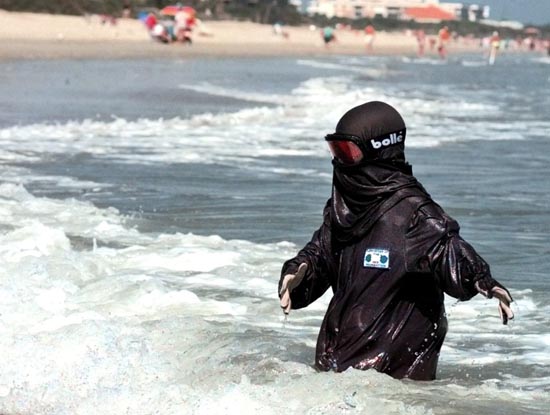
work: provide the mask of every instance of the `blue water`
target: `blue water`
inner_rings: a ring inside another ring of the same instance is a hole
[[[494,66],[487,66],[482,56],[453,56],[447,61],[390,57],[323,57],[311,58],[5,62],[0,65],[0,157],[3,167],[0,179],[0,255],[6,265],[0,274],[4,310],[0,318],[1,413],[114,413],[258,413],[328,413],[547,414],[550,385],[550,358],[548,257],[550,242],[550,194],[546,178],[550,173],[550,61],[536,55],[502,55]],[[331,183],[330,157],[322,139],[347,109],[371,99],[386,101],[398,108],[407,123],[407,155],[416,175],[438,202],[461,223],[462,234],[490,264],[494,276],[513,291],[517,319],[508,327],[500,326],[494,302],[478,298],[463,304],[447,298],[450,330],[442,352],[437,382],[426,384],[397,381],[376,373],[317,374],[311,367],[317,330],[329,297],[283,321],[275,294],[280,265],[305,243],[318,226]]]

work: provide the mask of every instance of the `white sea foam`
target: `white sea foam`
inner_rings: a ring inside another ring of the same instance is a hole
[[[392,72],[385,68],[381,68],[371,67],[368,62],[363,61],[351,58],[347,58],[345,62],[342,63],[338,62],[331,62],[308,59],[300,59],[296,62],[301,65],[316,68],[333,70],[339,72],[353,72],[373,78],[381,78]]]
[[[550,64],[550,57],[539,57],[537,58],[533,58],[533,62],[535,62],[545,64]]]
[[[448,389],[435,383],[426,403],[417,397],[424,387],[394,380],[378,373],[349,371],[340,375],[316,373],[311,367],[316,336],[330,293],[303,311],[293,312],[285,323],[276,296],[279,269],[283,260],[293,255],[297,248],[290,243],[264,244],[187,234],[142,234],[125,225],[125,219],[115,209],[99,209],[85,202],[32,197],[22,186],[5,184],[0,185],[0,227],[1,290],[0,341],[0,391],[2,412],[63,413],[124,412],[147,414],[155,410],[164,413],[219,413],[280,413],[283,408],[287,411],[330,414],[343,411],[363,413],[431,413],[437,395],[450,399],[502,398],[503,382],[492,384],[484,380],[484,389]],[[463,304],[447,298],[450,326],[441,364],[462,366],[466,372],[497,364],[503,372],[508,365],[550,365],[550,338],[539,325],[548,324],[540,319],[550,311],[533,300],[530,290],[515,293],[521,324],[504,327],[498,321],[495,302],[479,298]],[[533,398],[544,399],[538,391],[513,393],[522,380],[509,379],[504,383],[511,400],[523,402]],[[78,237],[91,242],[75,248],[72,241]],[[467,336],[472,347],[465,351],[460,345]],[[549,383],[540,378],[542,388]]]
[[[488,60],[470,60],[464,59],[460,62],[462,66],[469,67],[481,67],[488,66],[489,64]]]
[[[423,57],[414,58],[404,57],[403,56],[402,61],[406,63],[411,63],[419,65],[447,65],[448,61],[440,59]]]
[[[263,103],[283,104],[288,98],[284,95],[280,96],[272,94],[264,94],[252,92],[244,92],[241,90],[236,89],[224,88],[208,83],[201,83],[199,84],[179,84],[178,88],[224,97],[228,97],[247,101]]]
[[[550,126],[549,121],[509,120],[504,124],[490,119],[498,119],[504,110],[499,102],[478,94],[457,91],[452,103],[448,102],[448,91],[433,86],[424,96],[389,90],[376,85],[360,88],[355,87],[353,76],[313,78],[304,82],[287,95],[281,96],[222,88],[211,84],[189,85],[181,86],[214,95],[231,96],[256,102],[270,102],[274,106],[250,108],[231,113],[203,114],[187,119],[180,118],[151,120],[143,119],[132,121],[117,118],[110,122],[89,120],[59,124],[38,124],[0,129],[1,159],[7,162],[36,162],[45,154],[89,154],[99,157],[116,159],[123,162],[156,163],[176,162],[229,163],[239,162],[246,168],[265,168],[258,160],[267,157],[290,156],[308,156],[329,157],[328,150],[319,144],[323,135],[333,130],[337,120],[352,105],[371,100],[388,101],[400,109],[407,121],[409,131],[407,145],[411,147],[425,147],[441,145],[447,142],[470,140],[482,140],[524,139],[521,132],[528,131],[531,136],[545,136]],[[98,187],[94,182],[71,182],[55,176],[45,176],[43,180],[57,182],[64,187]],[[26,174],[18,175],[20,183],[25,183]],[[309,65],[316,61],[300,61]],[[452,111],[444,110],[451,105]]]

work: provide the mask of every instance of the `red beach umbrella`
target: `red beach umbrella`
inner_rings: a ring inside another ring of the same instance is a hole
[[[195,9],[189,6],[169,5],[160,10],[160,14],[167,16],[175,16],[177,13],[182,11],[187,13],[193,17],[194,17],[196,13]]]

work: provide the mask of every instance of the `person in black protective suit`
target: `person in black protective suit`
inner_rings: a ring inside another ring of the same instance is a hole
[[[512,299],[508,290],[491,277],[489,266],[459,234],[459,225],[437,205],[413,175],[411,166],[405,161],[404,148],[406,129],[403,119],[394,108],[384,102],[369,102],[349,110],[338,122],[335,133],[325,136],[334,159],[332,196],[325,206],[323,223],[303,249],[293,258],[284,263],[279,284],[280,305],[285,313],[305,307],[317,299],[330,287],[333,295],[321,326],[317,344],[315,365],[319,370],[374,369],[394,377],[421,380],[435,380],[437,362],[447,329],[444,305],[444,293],[461,300],[468,300],[478,293],[499,299],[499,310],[503,324],[514,317],[510,305]]]

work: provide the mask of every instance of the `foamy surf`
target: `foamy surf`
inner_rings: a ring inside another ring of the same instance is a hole
[[[258,107],[229,113],[197,115],[188,119],[179,118],[150,120],[142,119],[133,121],[117,118],[110,122],[90,120],[76,121],[63,124],[38,124],[0,129],[1,159],[10,162],[34,162],[39,160],[42,154],[72,154],[85,153],[108,158],[144,163],[192,162],[223,163],[243,162],[247,165],[254,164],[254,160],[266,156],[297,155],[327,157],[328,151],[318,144],[324,134],[333,130],[335,120],[351,105],[375,99],[390,101],[402,110],[409,126],[407,145],[412,148],[437,146],[447,143],[474,140],[520,140],[524,138],[523,131],[530,131],[531,135],[544,136],[550,128],[550,123],[532,120],[508,120],[505,124],[501,122],[505,109],[499,102],[474,92],[461,92],[452,105],[452,112],[444,109],[449,106],[444,90],[431,89],[432,98],[425,95],[417,98],[402,92],[395,94],[376,85],[360,89],[354,88],[354,77],[312,78],[294,89],[289,95],[281,97],[244,93],[210,85],[206,88],[196,85],[202,92],[219,96],[237,95],[244,99],[263,101],[268,99],[275,105],[271,107]]]
[[[417,396],[425,388],[420,384],[403,383],[373,372],[348,371],[340,375],[315,373],[311,366],[316,335],[329,295],[303,311],[293,312],[285,322],[276,297],[278,274],[282,262],[298,249],[290,243],[264,244],[188,234],[143,234],[126,225],[126,219],[113,209],[98,209],[89,203],[33,197],[22,186],[0,185],[3,234],[0,241],[2,304],[0,352],[3,380],[0,384],[3,411],[87,413],[92,409],[103,411],[124,410],[139,414],[150,413],[153,408],[163,413],[208,413],[217,404],[224,414],[259,410],[278,414],[282,408],[311,413],[333,413],[337,411],[412,413],[430,413],[432,405],[419,404]],[[521,324],[500,328],[494,302],[481,299],[459,304],[447,298],[450,332],[442,354],[442,371],[448,375],[457,368],[466,376],[492,367],[543,365],[549,364],[550,343],[536,319],[549,311],[532,299],[530,291],[515,293]],[[540,391],[513,393],[518,384],[513,380],[493,382],[480,375],[481,388],[449,390],[446,382],[437,382],[428,387],[464,408],[464,400],[485,399],[503,400],[503,387],[514,404],[533,399],[546,400]],[[461,347],[467,337],[469,348]],[[549,384],[541,379],[544,389]]]

